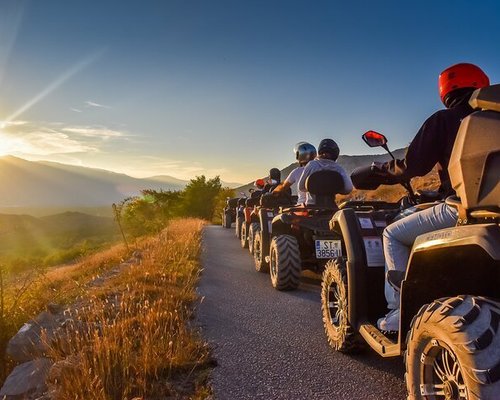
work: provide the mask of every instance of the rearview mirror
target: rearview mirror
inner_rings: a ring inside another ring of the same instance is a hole
[[[387,143],[387,140],[385,136],[375,131],[370,130],[370,131],[365,132],[362,136],[362,138],[368,146],[373,147],[385,147]]]

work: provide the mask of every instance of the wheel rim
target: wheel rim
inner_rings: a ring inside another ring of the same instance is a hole
[[[339,288],[336,282],[331,282],[328,287],[327,297],[328,311],[328,315],[330,324],[337,328],[340,326],[340,322],[342,317],[341,313],[343,308],[343,299],[340,293]]]
[[[467,390],[460,365],[457,358],[451,349],[445,344],[433,339],[422,353],[421,364],[421,382],[423,382],[420,386],[421,394],[429,399],[442,400],[468,400]]]
[[[277,275],[277,268],[276,255],[276,251],[273,247],[271,250],[270,259],[270,273],[273,280],[276,275]]]
[[[260,265],[261,257],[261,253],[259,236],[257,235],[256,234],[254,241],[253,247],[254,257],[258,264],[259,263]]]

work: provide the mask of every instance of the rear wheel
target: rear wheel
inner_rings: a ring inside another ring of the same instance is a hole
[[[244,221],[242,222],[240,238],[240,243],[242,248],[247,248],[248,246],[247,229],[247,225]]]
[[[235,234],[239,240],[241,237],[241,232],[242,224],[243,220],[241,216],[237,215],[236,218],[235,230]]]
[[[266,261],[264,255],[263,248],[262,235],[262,231],[259,229],[255,234],[253,242],[253,252],[255,267],[255,269],[259,272],[265,273],[269,271],[269,265]]]
[[[409,399],[416,400],[480,400],[489,400],[498,399],[500,391],[500,303],[481,297],[460,296],[441,299],[422,307],[412,322],[411,330],[407,338],[407,349],[405,354],[406,372],[405,376]]]
[[[293,290],[297,288],[300,282],[301,270],[301,262],[299,246],[296,237],[289,235],[280,235],[274,237],[271,242],[270,253],[270,271],[272,286],[278,290]]]
[[[254,241],[255,235],[257,231],[260,231],[260,226],[258,223],[254,222],[250,224],[248,235],[248,247],[251,254],[253,254],[254,248]]]
[[[363,349],[363,342],[359,335],[354,330],[350,324],[348,318],[348,287],[347,272],[345,262],[341,257],[336,259],[328,261],[325,267],[322,278],[321,300],[322,306],[323,322],[325,331],[329,344],[337,351],[345,353],[356,353]]]

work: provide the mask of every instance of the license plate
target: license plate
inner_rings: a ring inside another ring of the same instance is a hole
[[[321,259],[329,259],[336,258],[342,256],[341,244],[341,240],[315,240],[316,258]]]

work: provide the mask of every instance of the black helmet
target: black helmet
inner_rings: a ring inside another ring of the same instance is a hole
[[[328,155],[325,158],[331,159],[335,161],[336,161],[339,155],[339,148],[337,144],[334,140],[330,139],[326,138],[328,139],[323,139],[320,143],[318,147],[318,154],[323,155]]]
[[[296,159],[300,165],[304,165],[315,158],[317,154],[316,149],[313,145],[307,142],[298,142],[294,147],[293,151],[294,151]]]
[[[277,168],[271,168],[269,172],[269,178],[272,179],[276,180],[279,183],[281,180],[281,173],[279,169]]]

